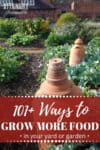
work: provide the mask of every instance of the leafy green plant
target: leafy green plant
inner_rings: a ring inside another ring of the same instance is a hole
[[[21,33],[17,33],[13,35],[7,40],[7,43],[11,46],[17,46],[15,45],[22,46],[20,45],[24,46],[33,44],[33,42],[35,39],[35,37],[30,35],[26,35]]]
[[[29,19],[23,20],[19,20],[19,24],[18,22],[19,26],[17,28],[17,32],[21,32],[20,31],[24,34],[35,36],[37,39],[45,38],[43,39],[47,38],[47,37],[50,32],[49,21],[47,20],[45,20],[41,18],[36,18],[33,20]]]
[[[16,32],[16,20],[14,19],[0,19],[0,38],[8,38],[9,37]]]
[[[43,61],[46,63],[48,63],[48,60],[54,57],[59,57],[63,59],[66,65],[65,66],[67,73],[68,71],[69,79],[74,80],[72,81],[76,83],[75,84],[81,87],[87,87],[91,89],[98,88],[100,85],[100,53],[100,47],[99,38],[94,38],[96,39],[91,40],[88,44],[86,48],[86,54],[84,59],[82,63],[81,64],[69,67],[68,64],[69,58],[70,46],[68,45],[52,47],[48,47],[44,52],[42,56]],[[41,82],[45,79],[46,71],[47,67],[48,66],[44,65],[43,70],[40,74],[39,78]]]
[[[27,35],[31,35],[37,37],[37,39],[39,39],[43,38],[43,39],[47,38],[47,37],[50,32],[50,30],[49,21],[45,19],[45,20],[41,18],[37,18],[35,19],[31,20],[33,19],[20,20],[16,19],[0,19],[0,38],[8,38],[12,35],[16,33],[21,33]]]
[[[65,44],[67,40],[65,39],[67,39],[66,35],[62,35],[53,33],[50,33],[50,34],[45,42],[46,44],[46,46],[53,46],[64,45]]]
[[[61,35],[65,35],[66,39],[66,42],[70,44],[72,44],[74,41],[78,36],[79,30],[80,32],[80,28],[77,24],[71,23],[69,24],[65,24],[63,25],[59,28],[53,31],[56,32],[54,33]]]
[[[93,47],[92,46],[100,48],[100,37],[96,37],[92,39],[88,44],[89,47]],[[96,50],[96,52],[97,52],[97,51]]]
[[[23,54],[14,49],[12,49],[0,48],[0,82],[9,82],[13,80],[16,80],[18,75],[18,72],[20,68],[25,62],[27,57]]]
[[[100,70],[99,72],[100,68],[100,65],[99,67],[100,62],[99,61],[95,61],[93,62],[87,62],[89,63],[84,62],[78,65],[70,67],[67,67],[68,75],[69,73],[69,78],[75,82],[75,84],[80,85],[78,86],[83,87],[96,88],[100,86],[100,77],[99,79],[100,75]]]

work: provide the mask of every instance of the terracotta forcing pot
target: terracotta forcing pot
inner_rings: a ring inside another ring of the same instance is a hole
[[[46,80],[41,84],[40,88],[36,93],[35,95],[37,96],[41,96],[46,95],[46,96],[51,95],[63,96],[63,95],[67,96],[65,95],[76,96],[82,96],[82,91],[70,81],[69,81],[67,77],[67,73],[65,72],[64,65],[62,59],[58,58],[54,58],[49,61],[48,69],[46,77]],[[39,143],[39,150],[48,150],[48,147],[50,146],[50,142],[49,144],[47,143]]]
[[[46,79],[41,85],[39,89],[36,93],[35,96],[41,96],[56,95],[58,96],[63,95],[61,96],[65,95],[66,97],[66,95],[77,96],[82,96],[82,91],[75,85],[74,84],[72,81],[68,80],[67,76],[67,72],[66,74],[64,67],[64,64],[62,60],[63,59],[58,58],[54,58],[49,61],[48,69],[46,77]],[[53,144],[43,143],[39,143],[39,150],[48,150],[48,147]]]
[[[75,85],[74,84],[72,81],[68,80],[67,76],[67,72],[66,74],[64,67],[64,64],[62,60],[63,59],[57,58],[53,58],[55,59],[51,59],[49,62],[48,69],[46,77],[46,80],[41,84],[40,88],[36,93],[35,95],[37,96],[48,95],[46,96],[51,95],[58,95],[56,96],[65,95],[78,96],[82,95],[82,93],[80,89]]]
[[[74,45],[71,50],[70,54],[69,63],[70,66],[76,65],[81,63],[85,55],[85,51],[84,46],[82,39],[79,38],[75,40]]]

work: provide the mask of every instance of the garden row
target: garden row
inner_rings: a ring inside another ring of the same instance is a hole
[[[45,41],[45,46],[46,46],[45,50],[41,56],[41,60],[42,59],[44,63],[43,68],[38,78],[39,81],[42,82],[45,80],[47,69],[48,60],[55,57],[58,57],[63,59],[65,64],[65,68],[68,73],[68,77],[77,85],[81,87],[83,90],[84,95],[98,95],[99,93],[97,92],[100,86],[100,29],[95,29],[95,27],[91,28],[91,26],[87,26],[87,25],[86,21],[83,21],[72,14],[63,14],[58,20],[56,24],[51,29],[51,25],[48,20],[45,20],[40,18],[33,20],[28,20],[4,19],[0,19],[0,38],[7,38],[7,42],[10,46],[21,45],[32,45],[35,40],[47,39]],[[0,48],[0,82],[7,83],[18,79],[18,73],[20,69],[21,66],[26,63],[29,58],[27,55],[23,54],[12,48]],[[80,36],[86,44],[85,49],[86,49],[86,53],[82,63],[74,66],[69,66],[69,59],[71,47],[74,41],[78,36]],[[51,150],[64,150],[69,149],[67,150],[88,149],[88,150],[95,149],[100,149],[100,144],[90,143],[92,144],[72,143],[65,143],[65,144],[57,146],[53,145],[48,149]],[[91,93],[91,89],[94,89]]]
[[[43,39],[47,38],[48,35],[50,31],[49,24],[49,20],[43,19],[41,18],[37,18],[33,20],[25,20],[9,19],[0,19],[0,36],[1,40],[3,38],[7,39],[7,44],[11,46],[16,46],[14,45],[21,46],[31,45],[35,42],[34,41]]]
[[[0,37],[3,38],[8,38],[7,43],[12,46],[17,45],[29,45],[33,43],[33,41],[37,39],[41,40],[42,39],[46,39],[45,42],[46,49],[45,50],[41,57],[42,60],[43,58],[44,64],[47,64],[49,59],[53,58],[54,57],[58,57],[63,59],[65,63],[65,68],[68,73],[69,77],[75,84],[79,86],[83,89],[84,95],[96,95],[100,93],[96,92],[99,90],[100,82],[100,56],[99,58],[100,52],[100,35],[98,31],[97,33],[97,29],[99,31],[100,29],[91,28],[91,26],[87,27],[86,22],[87,21],[82,21],[81,19],[76,17],[74,14],[70,13],[64,13],[66,14],[62,14],[58,20],[52,28],[51,29],[51,25],[48,20],[46,20],[39,18],[32,20],[28,20],[6,19],[0,19]],[[0,48],[0,82],[9,82],[18,78],[18,72],[22,64],[26,62],[28,58],[29,57],[24,54],[22,54],[16,50],[11,48],[10,49],[6,48]],[[80,36],[86,43],[85,50],[86,48],[86,53],[83,61],[80,65],[70,66],[68,65],[71,46],[71,45],[77,37],[78,36]],[[42,83],[45,79],[47,69],[47,65],[44,65],[41,73],[39,76],[38,80]],[[91,94],[90,89],[96,89]],[[34,36],[34,40],[33,39]]]
[[[100,86],[100,53],[100,33],[96,31],[100,31],[100,28],[96,29],[88,27],[85,21],[81,21],[81,19],[77,18],[75,15],[71,14],[66,14],[66,13],[62,15],[61,16],[56,23],[54,27],[50,33],[47,40],[45,41],[46,45],[46,48],[43,54],[42,55],[42,59],[44,60],[45,64],[48,63],[48,60],[54,57],[58,57],[63,59],[65,63],[65,68],[68,73],[70,79],[77,85],[82,88],[84,95],[88,96],[89,95],[99,95],[99,91],[98,93]],[[81,37],[85,43],[85,50],[86,48],[85,56],[81,64],[76,65],[72,66],[69,66],[69,59],[71,47],[71,45],[77,37],[77,36]],[[47,65],[44,65],[43,69],[39,77],[39,79],[42,83],[45,79],[45,77],[47,69]],[[97,90],[92,90],[95,89]]]
[[[7,44],[11,46],[22,46],[33,45],[34,41],[39,40],[37,41],[47,39],[45,43],[46,46],[51,46],[61,45],[67,43],[72,44],[75,39],[79,36],[80,36],[86,44],[88,42],[95,37],[100,36],[100,30],[99,26],[93,26],[93,22],[86,20],[83,21],[81,18],[77,18],[73,13],[65,13],[61,15],[55,24],[54,23],[50,21],[50,19],[37,18],[33,20],[29,19],[24,20],[12,19],[0,19],[0,38],[6,38],[7,40]]]
[[[39,79],[42,83],[45,79],[46,73],[47,72],[47,68],[48,60],[55,57],[58,57],[63,59],[65,64],[65,68],[68,73],[70,79],[77,85],[82,88],[83,91],[86,96],[93,94],[95,95],[98,93],[95,91],[98,90],[100,87],[100,41],[100,37],[95,37],[97,38],[92,39],[85,48],[86,48],[86,53],[84,58],[81,64],[76,65],[72,66],[69,66],[69,59],[71,46],[68,44],[58,46],[50,47],[46,48],[43,54],[42,55],[42,59],[44,60],[45,64],[41,73],[39,77]],[[96,89],[96,90],[89,90],[91,89]],[[93,91],[95,92],[92,92]]]

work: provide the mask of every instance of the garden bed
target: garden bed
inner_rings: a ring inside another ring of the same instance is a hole
[[[44,48],[44,43],[41,39],[41,42],[40,40],[36,40],[31,46],[14,46],[14,48],[21,50],[25,50],[29,51],[30,49],[32,50],[36,49],[34,50],[38,49],[37,50],[40,48]],[[0,47],[12,47],[8,45],[6,41],[8,40],[6,39],[0,39]]]
[[[37,80],[39,72],[40,74],[41,69],[40,64],[43,62],[40,59],[40,54],[32,54],[31,53],[30,58],[27,63],[22,66],[19,73],[17,81],[13,81],[9,83],[4,83],[0,84],[0,96],[33,96],[38,88],[39,86],[39,82]]]

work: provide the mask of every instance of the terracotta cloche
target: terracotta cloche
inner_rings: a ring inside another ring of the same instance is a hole
[[[82,91],[67,78],[67,73],[65,72],[63,60],[59,58],[56,58],[49,60],[48,71],[47,70],[46,80],[41,84],[40,88],[36,93],[35,95],[38,96],[40,96],[47,95],[45,96],[52,95],[50,96],[54,95],[61,96],[65,95],[66,97],[66,95],[75,96],[82,96]],[[49,148],[50,144],[51,143],[39,143],[39,150],[47,150]]]
[[[81,63],[85,55],[85,50],[84,45],[82,39],[78,38],[79,39],[76,39],[70,53],[69,61],[69,65],[71,66],[76,65]]]
[[[48,70],[47,71],[46,80],[41,84],[39,89],[36,93],[35,95],[38,96],[47,95],[45,96],[51,95],[55,95],[59,96],[63,95],[67,96],[65,95],[77,96],[81,96],[82,94],[81,90],[75,85],[74,84],[72,81],[68,80],[67,74],[64,68],[64,64],[62,59],[58,58],[54,58],[54,59],[49,60]]]

